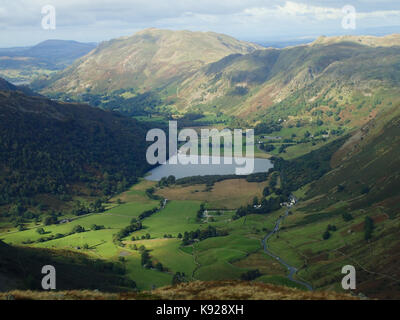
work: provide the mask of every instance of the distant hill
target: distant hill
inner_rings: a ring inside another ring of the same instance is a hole
[[[95,48],[97,44],[91,43],[81,43],[76,41],[56,40],[48,40],[31,47],[27,47],[0,49],[0,76],[12,81],[19,83],[25,83],[29,82],[36,76],[44,74],[48,74],[53,71],[61,70],[70,65],[77,59],[87,54]]]
[[[23,93],[28,96],[40,96],[40,95],[36,93],[29,88],[25,86],[16,86],[1,78],[0,79],[0,91],[18,91]]]
[[[211,32],[199,32],[147,29],[128,37],[124,37],[101,43],[95,50],[69,68],[49,78],[48,82],[44,82],[44,92],[55,92],[60,91],[73,94],[90,92],[95,93],[106,93],[121,89],[128,89],[132,88],[140,92],[147,91],[182,81],[203,66],[209,63],[217,61],[224,57],[234,53],[245,54],[261,48],[261,46],[237,40],[228,36]]]
[[[58,197],[80,193],[104,195],[123,190],[126,186],[132,183],[149,168],[145,158],[145,140],[146,128],[138,122],[116,113],[108,112],[82,104],[59,103],[42,97],[28,96],[3,80],[0,83],[0,139],[1,143],[0,154],[0,205],[6,204],[29,197],[33,197],[39,194],[51,194]]]

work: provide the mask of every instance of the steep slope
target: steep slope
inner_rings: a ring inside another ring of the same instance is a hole
[[[319,179],[305,186],[296,193],[300,199],[299,203],[292,211],[292,215],[285,223],[285,229],[272,242],[272,249],[279,248],[286,258],[300,268],[300,276],[309,281],[317,288],[340,290],[341,268],[346,265],[354,265],[357,272],[357,292],[361,292],[369,297],[385,299],[398,299],[400,295],[400,272],[398,256],[400,245],[399,235],[400,229],[400,122],[399,99],[393,101],[393,108],[383,112],[354,133],[331,157],[331,170]]]
[[[139,300],[155,299],[160,300],[358,300],[358,298],[347,294],[341,294],[333,292],[309,292],[291,288],[259,283],[234,281],[218,281],[208,282],[197,281],[189,283],[184,283],[174,286],[159,288],[149,292],[137,293],[126,293],[114,294],[90,291],[69,291],[58,293],[46,292],[16,291],[0,294],[0,298],[12,297],[17,300],[24,300],[28,299],[39,300]]]
[[[0,177],[0,204],[6,204],[22,198],[45,193],[53,194],[61,196],[81,192],[74,189],[74,185],[79,184],[86,187],[87,193],[108,194],[121,190],[134,181],[149,168],[145,158],[145,140],[146,128],[136,121],[111,112],[106,112],[88,105],[60,103],[40,97],[29,97],[18,91],[0,91]],[[7,88],[14,88],[10,83]]]
[[[179,109],[203,112],[222,112],[243,118],[256,120],[266,118],[276,120],[280,118],[295,122],[299,120],[309,121],[316,118],[333,123],[341,124],[348,119],[355,125],[359,125],[369,120],[369,116],[375,114],[373,109],[383,103],[382,90],[397,91],[400,81],[400,34],[387,37],[380,38],[368,37],[346,37],[320,38],[312,44],[282,49],[267,49],[256,51],[247,55],[232,55],[209,65],[180,84],[176,102]]]
[[[0,79],[0,91],[18,91],[28,96],[41,96],[27,87],[23,86],[16,86],[1,78]]]
[[[244,119],[251,122],[287,120],[286,125],[294,125],[300,122],[307,123],[318,120],[336,126],[358,127],[367,122],[390,103],[391,97],[399,95],[400,73],[400,35],[381,37],[362,36],[322,37],[310,44],[280,49],[262,48],[213,33],[198,33],[149,29],[128,38],[123,38],[104,43],[89,55],[70,68],[53,76],[49,80],[36,82],[35,86],[44,93],[59,96],[66,92],[68,96],[110,109],[121,109],[132,115],[161,110],[168,113],[200,113],[212,115],[223,114]],[[142,108],[131,108],[138,103],[142,104]]]
[[[51,265],[56,268],[57,276],[57,288],[63,290],[90,289],[98,289],[108,291],[128,291],[135,288],[135,282],[123,278],[123,267],[117,263],[106,263],[100,260],[96,260],[79,253],[62,250],[52,250],[32,248],[14,247],[4,244],[0,239],[0,292],[19,289],[37,290],[41,290],[41,280],[43,276],[41,272],[42,267],[46,265]],[[115,271],[119,269],[119,273]]]
[[[42,91],[47,93],[64,92],[75,94],[88,92],[95,93],[108,93],[120,89],[129,89],[133,88],[139,91],[146,91],[167,85],[174,81],[181,80],[208,63],[216,61],[232,53],[246,54],[262,47],[254,44],[239,41],[227,36],[210,32],[175,31],[154,29],[146,29],[130,37],[125,37],[102,43],[98,48],[66,70],[52,77],[44,84],[48,86]]]

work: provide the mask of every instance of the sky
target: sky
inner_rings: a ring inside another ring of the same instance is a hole
[[[212,31],[227,34],[239,39],[263,43],[277,41],[312,39],[320,35],[366,34],[379,35],[394,33],[400,33],[400,0],[394,0],[232,0],[0,0],[0,47],[29,46],[48,39],[75,40],[85,42],[99,42],[123,36],[129,36],[142,29],[153,27],[165,29],[201,31]],[[52,6],[55,10],[55,21],[50,19],[46,6]],[[342,11],[345,6],[356,11]],[[50,24],[54,21],[55,25]]]

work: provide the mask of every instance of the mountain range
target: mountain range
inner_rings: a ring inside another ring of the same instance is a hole
[[[383,107],[385,95],[398,94],[400,57],[400,34],[382,37],[362,36],[321,37],[312,43],[281,49],[265,48],[218,34],[183,31],[169,31],[154,29],[148,29],[131,36],[103,43],[88,55],[80,59],[70,67],[44,80],[34,81],[33,88],[45,94],[57,96],[64,95],[78,99],[89,96],[96,96],[99,104],[109,101],[110,96],[137,97],[142,94],[151,95],[157,102],[152,104],[153,112],[159,109],[168,109],[173,114],[195,113],[215,115],[220,113],[253,122],[259,122],[261,118],[273,121],[284,119],[293,124],[317,119],[333,125],[359,126],[375,115],[375,108]]]
[[[104,42],[85,55],[81,55],[65,69],[38,77],[29,88],[16,86],[0,78],[0,206],[3,229],[22,228],[5,233],[6,245],[0,242],[0,251],[6,252],[12,262],[3,264],[8,274],[15,259],[9,246],[12,241],[35,246],[81,244],[74,232],[64,232],[59,243],[55,233],[46,238],[32,232],[42,215],[42,221],[58,215],[53,211],[81,215],[72,199],[88,203],[101,199],[99,206],[82,214],[102,212],[102,200],[109,205],[108,213],[91,218],[106,221],[101,242],[90,237],[99,230],[96,225],[87,233],[87,253],[105,253],[106,257],[125,262],[139,284],[142,280],[136,272],[148,279],[143,288],[153,282],[153,276],[180,278],[183,267],[168,259],[173,254],[186,255],[188,270],[202,280],[218,280],[227,277],[239,278],[243,268],[261,278],[260,267],[277,271],[269,281],[294,285],[280,271],[275,260],[264,260],[259,243],[280,219],[282,226],[268,242],[269,249],[297,269],[296,278],[305,280],[317,289],[341,291],[341,268],[345,265],[357,265],[357,290],[373,297],[388,299],[399,297],[399,274],[398,261],[400,213],[400,34],[382,37],[362,36],[321,37],[311,43],[283,48],[266,48],[216,33],[146,29],[131,36]],[[152,184],[147,181],[122,194],[150,168],[145,159],[145,130],[177,118],[192,125],[220,123],[225,127],[254,127],[260,148],[269,149],[274,166],[264,182],[260,207],[272,200],[278,201],[277,211],[257,212],[258,199],[240,208],[228,219],[218,220],[223,213],[201,221],[204,205],[188,201],[197,194],[207,192],[217,197],[213,183],[206,183],[204,191],[193,184],[184,202],[178,197],[169,206],[155,207],[161,199],[156,191],[184,192],[185,186]],[[163,215],[190,214],[198,220],[182,219],[183,229],[173,228],[171,232],[195,236],[189,228],[214,224],[225,232],[188,246],[164,231]],[[281,199],[294,195],[299,200],[295,206],[280,208]],[[160,246],[138,252],[137,242],[150,246],[155,243]],[[144,224],[145,234],[138,227],[136,216]],[[110,273],[111,288],[119,279]],[[118,219],[131,221],[114,228]],[[170,240],[174,247],[162,247]],[[122,192],[121,200],[112,197]],[[149,265],[144,267],[144,257]],[[254,250],[250,242],[255,240]]]

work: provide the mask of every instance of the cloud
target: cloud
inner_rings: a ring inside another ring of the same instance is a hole
[[[305,36],[317,33],[329,34],[341,32],[342,7],[350,2],[357,10],[358,26],[364,23],[367,27],[398,25],[400,13],[400,0],[383,0],[378,2],[370,0],[223,0],[95,0],[0,0],[0,47],[19,44],[23,45],[48,38],[74,39],[84,41],[99,41],[131,34],[138,30],[149,27],[211,31],[226,33],[239,38],[256,38]],[[57,30],[45,33],[41,28],[41,7],[50,4],[56,8],[57,18]]]
[[[243,14],[255,17],[265,17],[278,16],[282,18],[287,17],[285,18],[291,17],[293,18],[304,17],[321,21],[325,20],[342,19],[344,15],[342,7],[328,7],[311,5],[304,3],[291,1],[287,1],[282,5],[277,5],[273,8],[263,7],[258,7],[248,8],[244,10]],[[381,11],[363,12],[357,12],[357,19],[374,18],[379,18],[383,19],[389,17],[396,17],[400,16],[400,10],[379,10]],[[356,11],[357,11],[356,5],[355,7]]]

